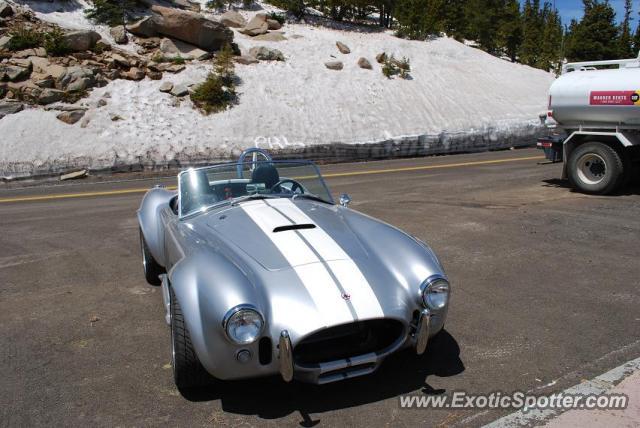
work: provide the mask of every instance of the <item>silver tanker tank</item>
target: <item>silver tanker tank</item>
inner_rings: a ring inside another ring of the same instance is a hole
[[[580,126],[609,127],[622,127],[626,125],[635,126],[640,125],[640,67],[615,69],[576,71],[564,74],[553,83],[550,90],[549,110],[553,118],[562,128],[576,128]]]

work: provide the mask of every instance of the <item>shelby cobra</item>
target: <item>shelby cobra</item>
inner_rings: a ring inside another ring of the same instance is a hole
[[[423,242],[387,224],[347,208],[349,197],[344,194],[336,205],[315,164],[307,161],[274,161],[264,152],[253,148],[242,155],[239,161],[183,171],[178,176],[178,192],[155,187],[145,195],[138,213],[145,278],[150,284],[161,285],[167,323],[171,331],[173,372],[176,384],[180,389],[204,385],[215,379],[239,379],[280,373],[285,381],[297,380],[322,384],[375,372],[385,357],[403,348],[413,346],[419,355],[425,351],[428,339],[443,328],[448,308],[450,288],[442,267],[432,250]]]

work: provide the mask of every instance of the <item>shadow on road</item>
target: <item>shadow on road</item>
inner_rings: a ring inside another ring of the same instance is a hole
[[[256,415],[262,418],[271,419],[283,417],[297,411],[301,414],[300,426],[315,426],[320,420],[312,420],[308,414],[318,413],[361,405],[419,391],[425,394],[444,394],[445,390],[432,388],[427,382],[428,376],[449,377],[462,373],[466,368],[460,358],[460,349],[456,340],[446,331],[442,332],[430,341],[428,351],[422,356],[418,356],[410,349],[391,356],[385,361],[377,372],[371,375],[322,386],[299,383],[286,384],[279,377],[220,383],[211,389],[183,392],[183,396],[190,401],[202,401],[221,400],[222,408],[225,412],[247,415]]]
[[[631,182],[621,187],[609,196],[615,197],[616,196],[640,195],[640,179],[634,178]],[[543,187],[560,188],[566,189],[572,192],[578,192],[573,189],[569,181],[565,179],[553,178],[543,180]]]

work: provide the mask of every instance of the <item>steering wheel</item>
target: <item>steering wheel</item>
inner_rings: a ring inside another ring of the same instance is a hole
[[[292,193],[296,193],[296,189],[301,191],[298,193],[304,194],[304,187],[298,182],[292,179],[290,179],[286,178],[279,181],[273,186],[272,186],[270,190],[273,191],[285,183],[290,183],[292,184],[291,189],[286,189]]]

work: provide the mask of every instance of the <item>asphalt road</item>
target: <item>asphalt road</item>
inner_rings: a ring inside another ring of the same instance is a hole
[[[335,195],[347,192],[353,197],[352,207],[396,225],[428,242],[443,261],[454,289],[446,331],[420,359],[408,352],[391,357],[375,375],[325,386],[285,384],[278,378],[226,383],[223,388],[182,397],[173,385],[170,366],[169,332],[163,320],[160,290],[145,283],[142,273],[135,213],[142,195],[139,190],[151,186],[154,180],[100,184],[84,183],[58,187],[0,190],[0,425],[196,426],[211,425],[358,426],[479,425],[505,415],[505,411],[467,410],[400,410],[397,395],[408,393],[519,391],[555,392],[640,356],[640,187],[631,187],[612,197],[595,197],[574,193],[559,179],[560,165],[539,166],[535,149],[514,151],[328,166],[322,168]],[[81,193],[82,197],[54,196]]]

